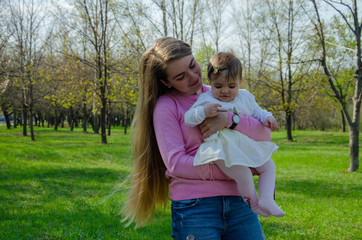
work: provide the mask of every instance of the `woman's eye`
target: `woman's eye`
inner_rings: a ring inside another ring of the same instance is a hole
[[[180,77],[176,79],[176,81],[180,81],[184,79],[185,75],[184,75],[180,76]]]

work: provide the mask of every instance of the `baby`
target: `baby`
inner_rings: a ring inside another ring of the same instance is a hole
[[[256,141],[237,131],[232,130],[240,121],[239,114],[247,114],[259,120],[266,126],[274,130],[278,129],[278,123],[270,112],[261,109],[255,101],[255,97],[251,93],[246,90],[240,89],[242,70],[241,62],[231,53],[221,52],[212,57],[208,65],[208,79],[211,86],[211,90],[200,95],[198,99],[185,115],[185,122],[188,126],[193,127],[198,125],[204,121],[206,117],[213,117],[217,115],[219,111],[234,111],[233,124],[229,127],[215,133],[206,139],[200,146],[194,159],[194,166],[210,163],[215,163],[228,176],[237,182],[238,189],[241,195],[249,204],[253,212],[262,216],[271,216],[281,217],[285,215],[285,212],[281,210],[274,200],[275,180],[275,165],[270,156],[278,149],[277,145],[271,142],[263,141]],[[255,168],[260,175],[258,182],[259,192],[260,198],[257,196],[250,167]]]

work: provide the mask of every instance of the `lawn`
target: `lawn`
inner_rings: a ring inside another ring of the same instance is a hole
[[[75,129],[73,133],[67,129],[35,128],[36,141],[32,142],[29,137],[23,137],[21,128],[7,130],[4,126],[0,126],[0,239],[107,239],[138,240],[149,239],[153,240],[171,239],[170,209],[157,211],[154,223],[144,228],[136,229],[132,227],[124,228],[119,212],[126,197],[125,193],[128,186],[127,177],[132,167],[132,158],[129,135],[124,135],[121,128],[113,129],[112,136],[108,136],[108,145],[101,144],[99,135],[88,133],[82,133],[80,129]],[[260,218],[266,239],[362,239],[362,176],[360,170],[356,173],[347,173],[349,162],[348,133],[334,132],[293,131],[294,142],[287,142],[285,131],[273,132],[272,139],[281,147],[273,157],[277,167],[277,182],[276,201],[288,215],[282,218]]]

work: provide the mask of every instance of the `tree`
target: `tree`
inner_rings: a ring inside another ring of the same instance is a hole
[[[94,86],[94,93],[97,98],[99,98],[100,106],[100,116],[101,138],[102,143],[107,143],[106,130],[106,125],[108,97],[108,91],[110,75],[110,70],[112,63],[112,54],[113,40],[116,33],[115,28],[117,24],[113,11],[118,8],[117,2],[112,0],[98,0],[94,1],[78,0],[74,2],[72,15],[69,15],[72,22],[66,22],[64,23],[67,27],[63,33],[65,37],[68,51],[67,54],[71,57],[78,60],[94,69],[95,73]],[[86,55],[80,53],[76,47],[80,47],[79,42],[86,42]]]
[[[202,1],[198,0],[172,0],[168,1],[162,0],[152,0],[151,4],[147,4],[142,1],[138,1],[136,4],[138,11],[130,14],[133,15],[140,12],[144,18],[150,25],[145,27],[153,29],[152,40],[156,39],[155,34],[155,31],[158,36],[172,36],[187,42],[192,45],[194,41],[197,30],[197,23],[200,22],[200,14],[202,10],[200,5]],[[158,11],[163,18],[158,18],[158,15],[154,13]]]
[[[236,27],[235,31],[239,39],[241,51],[241,60],[243,67],[243,79],[246,83],[250,91],[254,92],[254,86],[252,86],[252,79],[256,80],[259,77],[251,75],[254,74],[252,70],[254,62],[252,62],[252,55],[255,54],[254,51],[255,50],[254,45],[258,41],[255,41],[255,32],[256,30],[254,21],[256,20],[254,14],[257,11],[253,11],[252,6],[249,0],[243,1],[237,1],[238,5],[244,3],[243,8],[234,7],[233,15],[236,23]],[[261,60],[265,59],[262,56]],[[260,49],[263,49],[260,45]]]
[[[226,10],[230,4],[226,1],[222,2],[217,0],[209,0],[205,2],[203,7],[204,9],[202,18],[204,23],[205,22],[209,24],[202,24],[200,28],[201,28],[201,32],[203,41],[202,45],[206,46],[208,43],[212,43],[214,48],[215,48],[216,52],[219,52],[221,43],[222,40],[227,39],[226,33],[230,25],[225,23],[227,22],[226,16],[228,12]]]
[[[42,9],[42,2],[33,0],[29,1],[23,0],[19,0],[18,2],[10,1],[7,2],[10,11],[9,28],[12,34],[10,39],[14,60],[17,64],[17,70],[12,77],[17,82],[17,86],[22,90],[22,103],[24,123],[23,126],[23,135],[27,136],[27,119],[29,119],[29,124],[31,135],[31,140],[35,140],[33,128],[33,122],[34,88],[38,80],[38,68],[43,57],[43,48],[47,37],[43,35],[44,29],[41,29],[45,19],[44,12]]]
[[[10,117],[11,113],[11,104],[9,90],[10,83],[9,78],[9,70],[11,60],[6,51],[7,46],[10,33],[7,28],[6,19],[6,9],[3,2],[0,1],[0,32],[2,33],[0,36],[0,107],[3,112],[6,124],[8,129],[12,128],[11,127]]]
[[[338,13],[354,36],[355,42],[355,48],[354,52],[355,56],[355,69],[354,73],[355,83],[354,88],[352,117],[348,109],[348,105],[345,98],[341,94],[338,88],[338,82],[331,72],[331,67],[327,61],[327,53],[326,40],[324,34],[324,26],[321,20],[319,8],[315,0],[310,0],[313,4],[316,16],[315,26],[321,47],[321,57],[320,61],[329,84],[345,116],[349,127],[349,132],[350,162],[350,166],[348,170],[350,172],[354,172],[358,170],[359,164],[359,134],[360,112],[362,97],[362,71],[361,48],[361,37],[362,23],[358,17],[358,10],[357,1],[353,0],[351,5],[344,3],[344,1],[329,1],[325,0],[324,2],[334,9]],[[341,10],[343,7],[346,11]]]
[[[262,49],[262,65],[257,65],[264,70],[258,70],[261,79],[257,80],[272,91],[271,95],[281,100],[279,105],[285,114],[285,126],[287,134],[287,139],[291,141],[293,140],[292,134],[294,113],[295,105],[301,92],[312,89],[313,71],[309,71],[313,68],[313,54],[304,51],[308,46],[308,40],[309,34],[306,29],[309,23],[301,9],[294,6],[302,4],[303,0],[276,1],[264,0],[264,6],[259,13],[258,26],[260,30],[259,34],[262,38],[261,43],[266,44],[263,46],[268,46],[268,50]]]

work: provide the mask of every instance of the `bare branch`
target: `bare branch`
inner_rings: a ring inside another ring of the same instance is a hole
[[[327,43],[334,46],[344,49],[351,51],[355,53],[358,52],[354,49],[352,49],[347,47],[341,46],[337,44],[335,44],[331,42],[325,40],[325,43]]]
[[[330,0],[330,2],[326,0],[324,0],[324,2],[331,6],[334,9],[341,15],[347,25],[350,29],[350,30],[356,34],[355,30],[349,23],[346,17],[341,11],[342,10],[337,9],[332,3],[340,4],[347,7],[353,16],[355,15],[352,9],[347,5],[342,2],[343,1],[338,2]]]

